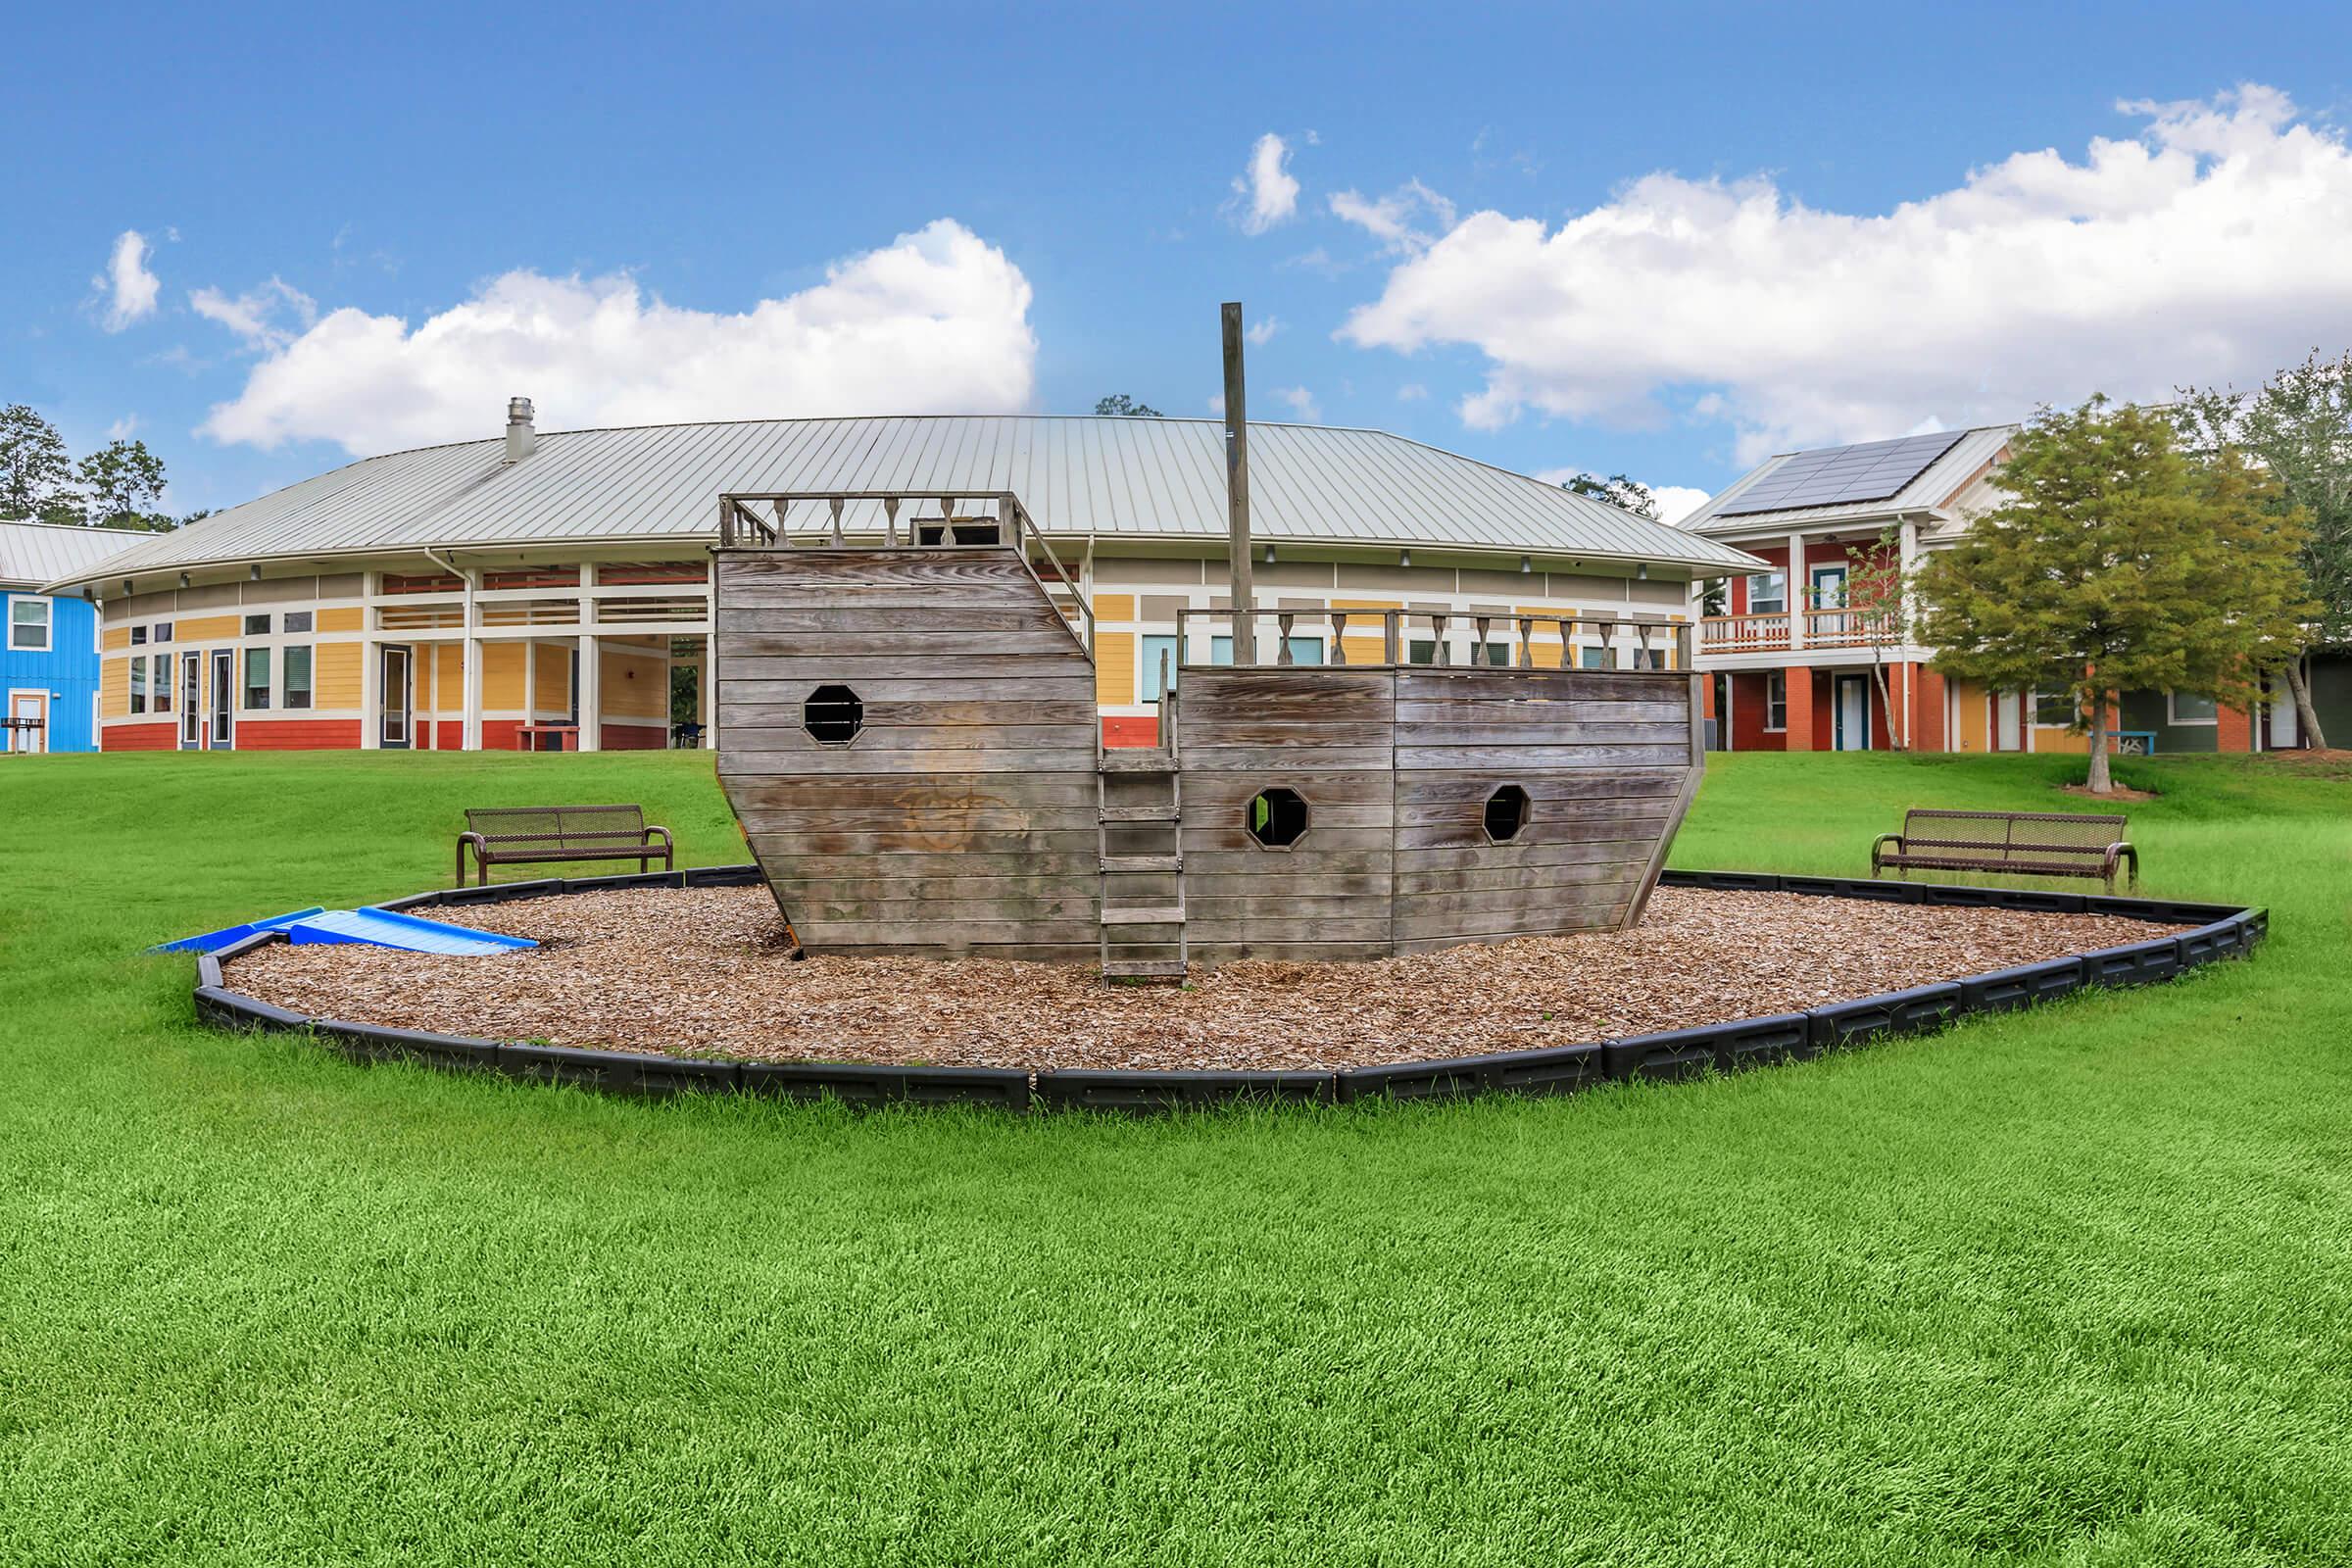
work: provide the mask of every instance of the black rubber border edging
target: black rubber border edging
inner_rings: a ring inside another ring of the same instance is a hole
[[[1725,871],[1666,871],[1660,884],[1715,891],[1775,892],[1900,904],[2098,914],[2197,928],[2184,933],[1799,1011],[1525,1052],[1385,1064],[1336,1071],[1040,1070],[685,1058],[435,1034],[301,1014],[234,992],[223,984],[222,964],[286,935],[262,932],[198,958],[193,1001],[200,1021],[223,1029],[310,1033],[355,1062],[401,1060],[639,1098],[726,1091],[870,1106],[897,1103],[980,1105],[1022,1114],[1034,1109],[1153,1113],[1244,1103],[1345,1103],[1369,1100],[1454,1099],[1483,1094],[1554,1095],[1629,1080],[1671,1081],[1811,1057],[1885,1036],[1933,1030],[1968,1013],[2015,1010],[2089,986],[2166,982],[2200,964],[2245,956],[2268,935],[2267,908],[2043,891]],[[420,893],[377,906],[410,910],[623,888],[758,887],[764,878],[756,864],[580,878],[556,878]]]

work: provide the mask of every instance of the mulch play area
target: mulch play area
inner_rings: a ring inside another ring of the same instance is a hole
[[[1254,960],[1197,970],[1189,987],[1103,987],[1089,967],[999,960],[816,956],[793,962],[768,891],[757,888],[606,890],[434,911],[436,918],[536,939],[543,946],[496,957],[446,957],[361,946],[267,946],[231,962],[228,983],[250,996],[311,1015],[462,1035],[690,1055],[1022,1068],[1222,1069],[1338,1068],[1512,1051],[1796,1010],[2184,931],[2113,916],[1891,905],[1838,898],[1660,888],[1633,932],[1528,938],[1352,964]]]

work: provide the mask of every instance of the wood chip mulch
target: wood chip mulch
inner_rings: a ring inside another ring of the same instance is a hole
[[[1791,1010],[2140,940],[2174,929],[2120,918],[1888,905],[1822,897],[1660,888],[1636,931],[1482,944],[1363,963],[1247,961],[1196,972],[1189,986],[1103,988],[1089,967],[989,959],[786,956],[780,919],[764,888],[592,892],[435,912],[439,918],[535,939],[544,946],[495,957],[444,957],[358,946],[269,946],[231,963],[228,984],[251,996],[313,1015],[464,1035],[690,1055],[1039,1068],[1332,1068],[1526,1049]]]

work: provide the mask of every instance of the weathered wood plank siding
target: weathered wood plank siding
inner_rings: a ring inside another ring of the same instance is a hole
[[[1096,680],[1091,661],[1010,550],[721,549],[714,563],[720,780],[784,913],[810,949],[838,953],[920,952],[1082,960],[1096,956]],[[803,704],[822,685],[848,685],[860,700],[862,726],[847,745],[821,743],[806,729]]]
[[[1394,674],[1387,669],[1351,670],[1337,666],[1189,668],[1182,675],[1176,751],[1183,769],[1187,901],[1194,954],[1209,963],[1255,956],[1324,960],[1386,956],[1390,951],[1390,892],[1394,866]],[[1302,839],[1285,850],[1261,847],[1250,832],[1250,804],[1262,789],[1293,789],[1308,803],[1308,828]]]
[[[1689,681],[1685,676],[1646,672],[1420,667],[1396,671],[1395,950],[1406,953],[1462,942],[1618,927],[1628,923],[1655,852],[1680,818],[1678,805],[1700,760],[1692,753]],[[1505,842],[1487,832],[1487,802],[1506,785],[1528,794],[1526,824]]]

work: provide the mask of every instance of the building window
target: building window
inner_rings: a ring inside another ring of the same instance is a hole
[[[1610,650],[1604,645],[1593,645],[1583,648],[1580,653],[1580,663],[1582,668],[1592,670],[1611,668]]]
[[[306,646],[284,648],[282,662],[282,677],[283,707],[288,710],[306,710],[312,707],[312,649]]]
[[[171,711],[172,696],[172,669],[174,661],[172,655],[156,655],[153,659],[151,705],[154,712],[163,713]]]
[[[2178,693],[2168,693],[2168,723],[2175,726],[2218,724],[2218,704],[2214,698]]]
[[[6,647],[13,652],[46,652],[52,647],[52,605],[47,598],[26,596],[10,598]]]
[[[2064,728],[2075,724],[2080,711],[2075,696],[2072,692],[2052,693],[2035,692],[2033,698],[2034,723],[2038,728]]]
[[[134,625],[129,628],[128,642],[129,646],[136,647],[145,645],[148,639],[148,627],[144,625]]]
[[[1785,572],[1769,572],[1748,577],[1748,602],[1750,613],[1781,613],[1787,611],[1787,577]]]
[[[151,634],[151,641],[158,645],[170,643],[172,639],[173,623],[169,621],[154,623]]]
[[[309,611],[286,612],[282,618],[282,629],[286,634],[307,633],[313,630],[314,622],[314,612]]]
[[[246,635],[268,635],[271,629],[270,613],[249,614],[244,617],[244,631]]]
[[[1763,729],[1767,732],[1785,732],[1787,728],[1787,679],[1784,671],[1771,671],[1766,674]]]
[[[148,697],[148,661],[143,655],[129,659],[128,682],[128,711],[134,715],[146,712]]]
[[[243,706],[249,710],[268,710],[270,706],[271,684],[270,650],[264,648],[248,649],[245,654],[245,698]]]
[[[1164,658],[1167,681],[1172,686],[1177,679],[1176,670],[1181,662],[1177,637],[1165,635],[1146,635],[1141,638],[1141,666],[1138,672],[1138,703],[1156,703],[1161,697],[1162,662]]]

